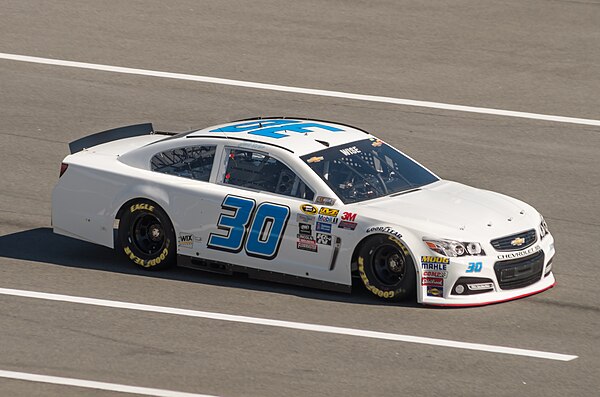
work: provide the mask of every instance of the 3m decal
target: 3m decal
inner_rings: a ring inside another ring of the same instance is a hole
[[[331,233],[332,227],[332,225],[330,224],[319,222],[317,222],[316,225],[316,230],[320,232],[329,233]]]
[[[317,214],[317,208],[312,205],[308,204],[304,204],[300,206],[300,210],[305,214],[309,215],[313,215]]]
[[[341,219],[345,221],[350,221],[354,222],[356,219],[357,214],[355,213],[347,212],[343,212]]]
[[[340,210],[331,208],[325,207],[321,207],[319,211],[319,214],[322,215],[334,217],[337,217],[339,213],[339,211]]]
[[[482,262],[469,262],[466,272],[467,273],[476,273],[481,272],[482,268]]]
[[[316,235],[316,242],[319,244],[331,246],[332,242],[332,237],[330,234],[318,233]]]
[[[210,233],[207,246],[211,248],[231,252],[240,252],[243,246],[248,255],[272,260],[277,254],[290,214],[289,207],[278,204],[265,202],[260,204],[254,212],[256,205],[255,200],[237,196],[228,195],[224,200],[221,206],[224,210],[232,212],[232,214],[220,214],[217,224],[218,229],[225,231],[225,234]]]
[[[357,226],[357,222],[341,221],[338,226],[338,228],[340,228],[350,230],[355,230]]]
[[[325,130],[333,132],[340,132],[344,130],[329,125],[313,122],[306,122],[301,120],[281,119],[266,119],[240,123],[226,126],[209,131],[212,132],[239,133],[244,132],[249,134],[279,139],[290,135],[286,133],[308,133],[313,132],[317,129]]]

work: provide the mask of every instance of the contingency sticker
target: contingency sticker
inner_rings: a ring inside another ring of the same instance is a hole
[[[319,244],[324,245],[331,246],[332,242],[332,237],[330,234],[318,233],[316,235],[316,242]]]
[[[183,233],[179,233],[178,240],[178,246],[184,248],[192,248],[193,246],[194,239],[193,238],[193,234]]]

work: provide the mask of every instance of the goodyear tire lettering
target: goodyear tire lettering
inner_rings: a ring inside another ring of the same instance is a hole
[[[357,259],[358,271],[360,277],[367,290],[379,297],[385,299],[390,299],[406,295],[407,291],[406,286],[400,286],[400,288],[394,289],[386,289],[388,288],[381,289],[372,284],[366,271],[365,266],[370,266],[362,255],[359,255]],[[404,244],[395,236],[386,236],[384,237],[394,242],[403,253],[409,258],[411,258],[408,250]],[[363,255],[365,252],[369,255],[373,252],[373,248],[369,251],[363,251]]]

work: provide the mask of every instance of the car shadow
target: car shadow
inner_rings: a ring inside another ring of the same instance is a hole
[[[109,248],[82,241],[68,237],[54,234],[51,228],[38,228],[0,236],[0,257],[24,260],[42,263],[49,265],[69,267],[102,271],[147,277],[227,287],[298,296],[309,299],[324,300],[376,306],[393,306],[414,307],[418,306],[415,299],[402,302],[387,302],[378,299],[363,287],[359,280],[353,284],[352,293],[348,294],[302,287],[252,279],[240,274],[224,275],[179,267],[158,271],[149,271],[133,265],[125,258]]]

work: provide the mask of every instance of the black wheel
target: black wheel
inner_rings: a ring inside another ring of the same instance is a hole
[[[367,239],[360,249],[358,259],[358,268],[359,274],[366,288],[380,298],[399,300],[414,295],[416,287],[416,274],[414,264],[409,252],[403,243],[394,236],[382,235],[376,235]]]
[[[118,235],[121,250],[131,262],[146,269],[162,269],[173,265],[176,257],[175,236],[173,227],[166,213],[159,206],[148,200],[139,199],[133,201],[125,208],[120,220]]]

